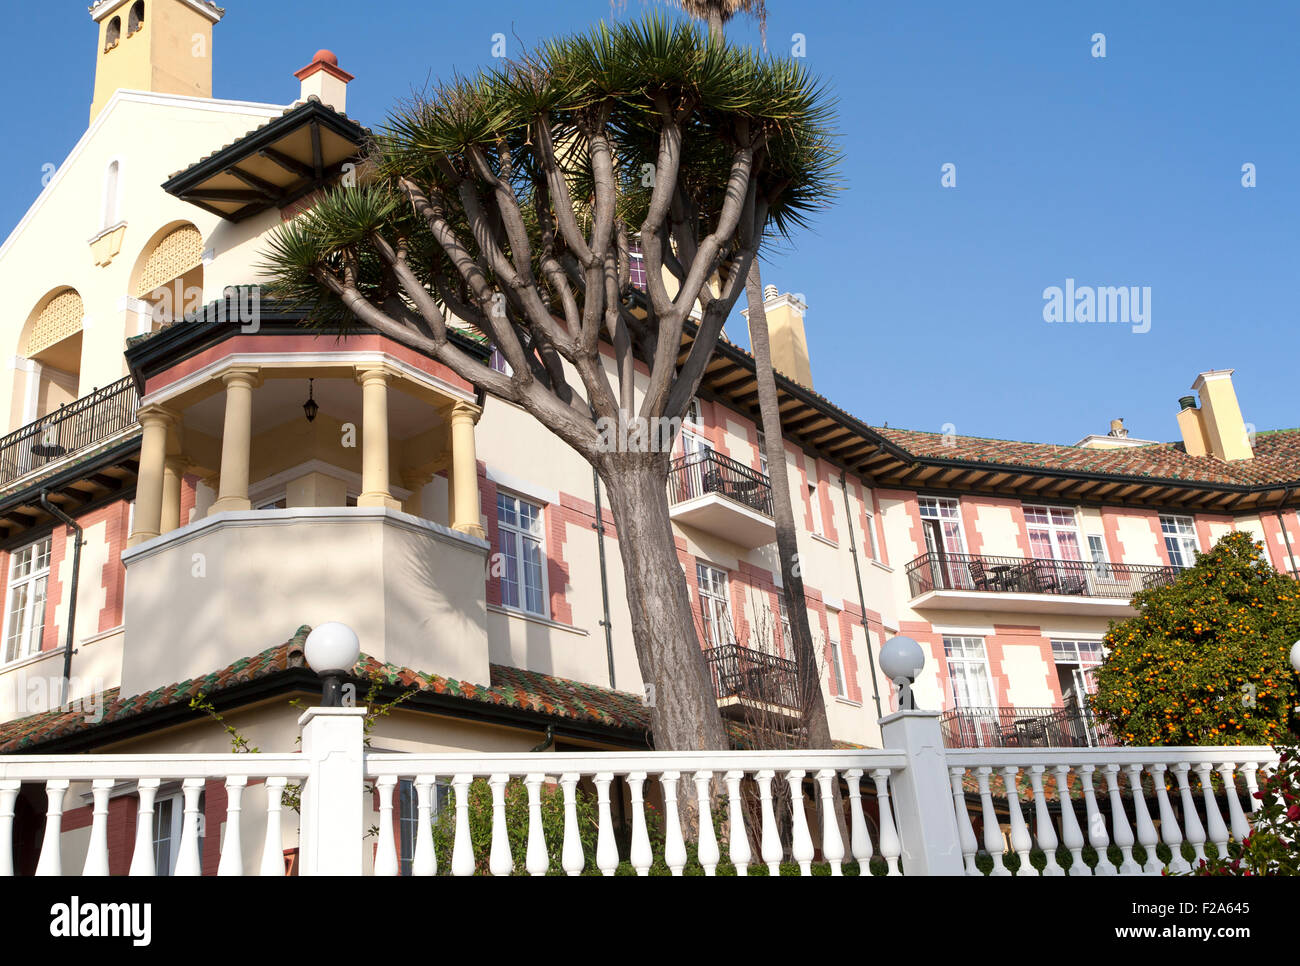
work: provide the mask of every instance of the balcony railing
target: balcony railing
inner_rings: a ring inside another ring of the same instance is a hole
[[[710,648],[705,651],[705,657],[716,696],[720,701],[733,698],[759,706],[797,710],[800,706],[796,662],[763,652],[733,644]]]
[[[689,454],[674,461],[669,471],[669,498],[672,505],[709,494],[718,494],[768,517],[773,515],[771,485],[768,477],[728,457],[710,450],[705,452]]]
[[[912,598],[937,590],[1044,594],[1129,599],[1135,592],[1176,577],[1180,569],[1175,567],[1092,562],[1079,560],[1033,559],[945,553],[927,553],[913,560],[907,569]]]
[[[950,748],[1084,747],[1111,746],[1115,744],[1105,726],[1097,721],[1088,710],[1076,706],[1060,708],[1019,708],[997,707],[958,708],[944,712],[940,719],[944,745]]]
[[[135,424],[139,400],[134,379],[127,377],[64,406],[0,439],[0,488],[53,463],[90,448]]]

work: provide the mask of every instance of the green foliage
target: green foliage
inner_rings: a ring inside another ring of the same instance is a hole
[[[1241,844],[1229,845],[1229,854],[1222,856],[1211,854],[1210,846],[1206,846],[1207,860],[1198,863],[1192,874],[1201,876],[1220,875],[1227,876],[1300,875],[1300,746],[1279,747],[1279,763],[1276,770],[1262,781],[1256,796],[1261,802],[1260,809],[1249,816],[1251,831]]]
[[[1287,733],[1289,717],[1300,699],[1297,676],[1288,662],[1289,647],[1300,635],[1300,584],[1268,566],[1261,546],[1244,533],[1232,531],[1170,585],[1138,592],[1133,599],[1139,615],[1111,627],[1104,642],[1109,651],[1098,673],[1092,707],[1121,743],[1131,745],[1228,745],[1273,743]]]

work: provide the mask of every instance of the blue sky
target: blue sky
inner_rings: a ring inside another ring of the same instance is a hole
[[[1299,310],[1291,287],[1300,254],[1300,117],[1295,47],[1300,31],[1300,4],[1279,0],[1243,7],[1221,3],[868,3],[849,0],[769,0],[768,44],[775,51],[790,51],[792,34],[804,34],[808,61],[839,97],[845,190],[813,228],[767,258],[764,280],[805,296],[815,389],[872,424],[1068,444],[1122,416],[1135,437],[1175,439],[1177,402],[1200,370],[1232,367],[1245,419],[1261,430],[1300,425],[1295,405]],[[509,49],[611,16],[609,0],[510,0],[489,4],[391,0],[360,6],[328,0],[225,0],[227,15],[214,34],[216,96],[288,103],[298,92],[292,74],[320,47],[332,48],[356,79],[349,91],[349,113],[373,126],[414,86],[489,62],[493,33],[505,33]],[[83,0],[26,5],[23,43],[10,45],[3,103],[12,132],[0,200],[0,229],[7,234],[39,192],[42,164],[60,162],[86,127],[96,36]],[[1150,332],[1136,333],[1130,325],[1047,324],[1042,291],[1069,278],[1078,285],[1150,287]],[[757,27],[741,21],[729,31],[734,41],[758,43]],[[956,188],[941,187],[941,166],[956,165]],[[1242,187],[1242,165],[1255,164],[1257,187]],[[638,16],[647,5],[629,0],[614,16]],[[1091,56],[1096,32],[1105,33],[1106,58]],[[743,344],[742,319],[727,328]]]

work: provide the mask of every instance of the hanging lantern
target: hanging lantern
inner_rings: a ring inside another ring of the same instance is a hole
[[[319,406],[314,400],[314,380],[309,378],[309,399],[302,405],[308,422],[313,422],[319,410]]]

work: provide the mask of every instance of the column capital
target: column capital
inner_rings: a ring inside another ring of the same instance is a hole
[[[384,362],[362,364],[354,366],[355,381],[364,386],[368,383],[379,382],[386,385],[400,377],[398,373]]]
[[[476,405],[462,400],[455,402],[451,410],[452,422],[461,421],[468,419],[476,423],[481,416],[483,411],[482,407]]]
[[[263,380],[261,370],[255,367],[233,367],[221,373],[219,377],[227,388],[238,385],[251,389],[261,387]]]
[[[155,403],[140,407],[137,412],[137,419],[143,427],[160,425],[166,427],[180,423],[180,417],[178,413],[161,405]]]
[[[166,469],[180,476],[184,475],[190,466],[188,458],[180,455],[166,456],[165,463]]]

